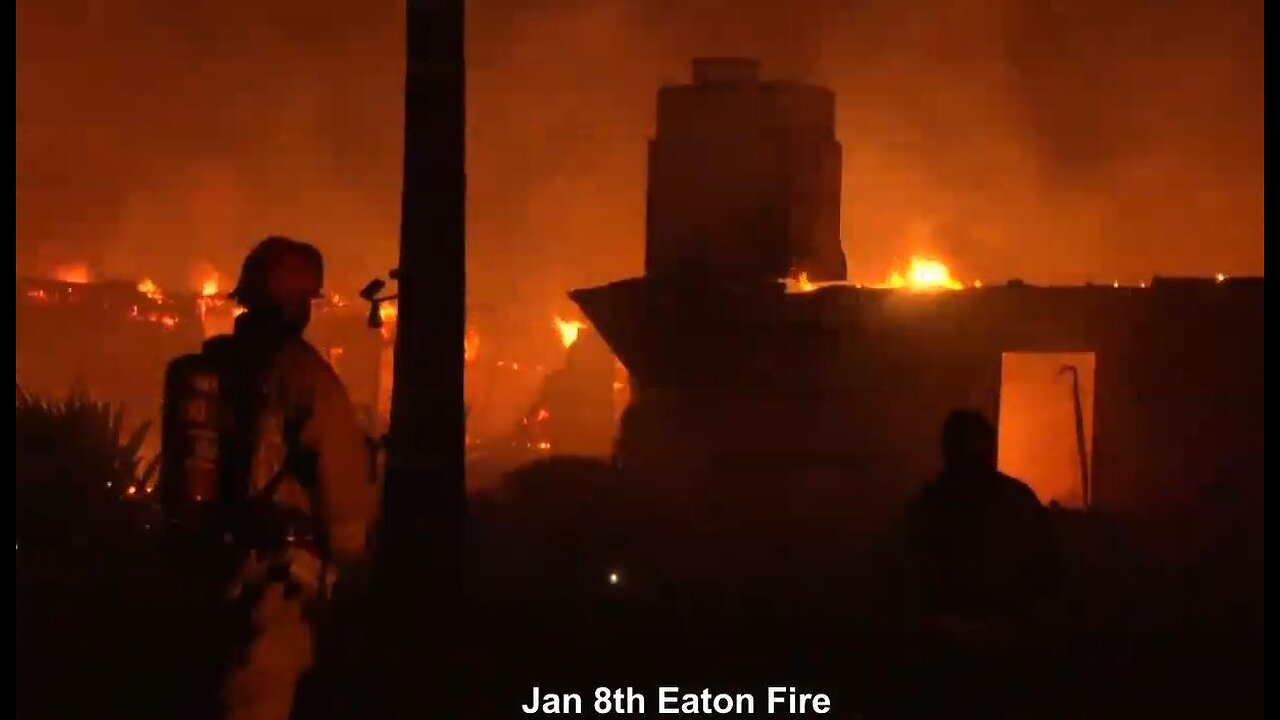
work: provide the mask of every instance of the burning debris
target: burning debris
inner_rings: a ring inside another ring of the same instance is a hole
[[[929,292],[941,290],[960,290],[966,288],[963,283],[953,278],[949,269],[944,263],[930,258],[916,256],[911,258],[905,273],[892,271],[884,283],[876,287],[892,289],[904,288],[914,292]]]
[[[588,327],[586,323],[574,320],[564,320],[557,315],[554,319],[554,324],[560,336],[562,344],[565,348],[569,348],[577,341],[580,331]]]
[[[978,288],[982,287],[982,282],[976,280],[968,286],[953,277],[950,270],[946,264],[936,259],[920,256],[912,256],[903,271],[892,270],[883,282],[867,286],[873,289],[902,289],[911,292],[933,292],[945,290],[961,290],[967,287]],[[862,284],[839,281],[815,283],[809,280],[808,273],[801,271],[784,280],[788,293],[806,293],[828,286],[851,286],[861,288]]]
[[[211,297],[216,296],[219,292],[219,278],[215,273],[213,276],[203,281],[200,288],[200,295],[203,297]]]
[[[153,281],[148,278],[144,278],[137,286],[137,290],[153,300],[160,302],[164,300],[163,295],[158,287]]]
[[[805,293],[810,292],[817,289],[818,285],[810,281],[807,272],[802,271],[797,274],[794,279],[788,277],[787,282],[789,291]]]

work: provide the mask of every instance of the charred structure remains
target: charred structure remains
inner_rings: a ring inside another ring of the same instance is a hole
[[[834,94],[828,89],[798,83],[761,81],[755,60],[716,58],[694,60],[694,84],[661,88],[657,103],[657,132],[649,147],[645,271],[650,276],[700,275],[777,278],[804,271],[812,281],[845,280],[846,270],[839,229],[841,149],[835,138]]]
[[[626,462],[660,477],[772,477],[767,506],[841,507],[882,517],[936,470],[938,429],[948,410],[969,405],[996,419],[1001,412],[1002,366],[1010,353],[1086,353],[1094,365],[1089,438],[1060,437],[1069,458],[1081,447],[1092,505],[1124,512],[1192,504],[1205,486],[1229,483],[1261,488],[1264,284],[1261,278],[1156,279],[1147,286],[1036,287],[1022,283],[924,293],[837,285],[789,293],[778,280],[801,268],[812,279],[845,277],[839,242],[839,147],[831,136],[833,95],[822,88],[759,82],[752,61],[697,61],[694,84],[660,91],[658,134],[651,147],[646,275],[570,294],[631,375],[632,401],[621,430]]]

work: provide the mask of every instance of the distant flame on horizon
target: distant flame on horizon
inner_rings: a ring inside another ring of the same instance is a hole
[[[892,271],[883,283],[875,287],[885,289],[905,289],[916,292],[926,292],[940,290],[959,290],[965,288],[964,284],[953,278],[948,267],[940,261],[925,257],[913,256],[910,260],[905,272]]]
[[[90,282],[92,278],[92,274],[87,264],[83,263],[70,263],[55,267],[53,271],[53,276],[60,281],[69,284],[86,284]]]

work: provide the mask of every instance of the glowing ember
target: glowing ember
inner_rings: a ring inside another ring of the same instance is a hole
[[[877,287],[893,289],[904,288],[914,292],[928,292],[940,290],[956,290],[963,289],[964,285],[952,277],[950,271],[945,264],[936,260],[916,256],[911,258],[906,273],[891,272],[885,282]]]
[[[1215,276],[1215,281],[1219,283],[1223,282],[1227,279],[1227,275],[1223,273],[1217,273]]]
[[[550,417],[550,413],[544,408],[539,408],[538,412],[536,413],[534,421],[537,422],[542,422]]]
[[[87,265],[83,263],[71,263],[73,264],[62,265],[55,268],[53,274],[59,281],[70,284],[85,284],[90,282],[91,274]]]
[[[557,315],[554,319],[555,326],[560,336],[562,344],[565,348],[571,347],[577,340],[581,330],[587,327],[586,323],[574,320],[568,321],[562,319]]]

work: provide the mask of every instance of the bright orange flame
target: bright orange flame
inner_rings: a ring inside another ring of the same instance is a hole
[[[53,272],[54,277],[65,283],[72,284],[85,284],[90,282],[91,274],[87,265],[83,263],[72,263],[56,267]]]
[[[544,408],[539,408],[534,420],[536,422],[542,422],[550,417],[550,413]]]
[[[925,292],[941,290],[956,290],[963,289],[964,285],[953,278],[947,266],[939,261],[923,257],[913,256],[905,273],[891,272],[883,284],[875,287],[893,289],[904,288],[914,292]]]
[[[583,322],[574,320],[566,321],[557,316],[554,319],[554,325],[560,336],[562,344],[565,348],[571,347],[578,338],[580,331],[586,328],[587,324]]]
[[[137,286],[137,290],[153,300],[158,301],[163,300],[163,295],[158,286],[153,281],[148,278],[144,278]]]
[[[380,317],[384,323],[394,323],[398,316],[398,308],[395,302],[383,302],[378,304]]]
[[[215,273],[201,282],[200,293],[202,297],[210,297],[218,294],[219,290],[219,276]]]
[[[394,335],[395,331],[394,326],[398,317],[398,307],[396,303],[388,301],[389,302],[382,302],[378,304],[378,312],[383,324],[380,331],[384,339],[391,339]]]
[[[807,272],[793,270],[784,281],[787,293],[807,293],[815,290],[819,287],[809,279]]]

